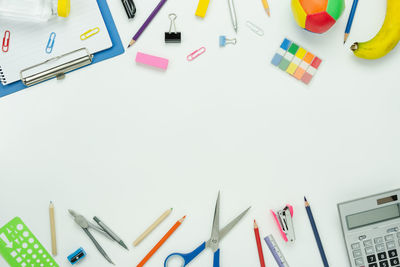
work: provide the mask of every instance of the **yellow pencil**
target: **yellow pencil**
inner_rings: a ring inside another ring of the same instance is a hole
[[[263,5],[266,12],[267,12],[268,16],[270,16],[270,10],[269,5],[267,1],[268,0],[262,0]]]

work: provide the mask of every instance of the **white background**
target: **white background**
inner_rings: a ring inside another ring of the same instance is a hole
[[[238,45],[218,48],[218,35],[235,36],[230,20],[227,1],[212,0],[206,18],[202,20],[194,17],[197,1],[169,0],[138,42],[123,55],[70,74],[62,82],[53,80],[0,100],[0,226],[19,215],[46,247],[50,248],[48,205],[50,200],[55,201],[59,254],[56,259],[63,266],[70,266],[65,257],[82,245],[89,254],[79,266],[110,266],[79,227],[70,218],[67,209],[74,209],[88,218],[96,215],[118,233],[130,247],[129,252],[95,233],[102,245],[118,266],[135,266],[171,226],[184,215],[188,216],[183,225],[146,265],[161,267],[165,258],[170,252],[189,252],[209,237],[217,192],[221,189],[221,227],[251,204],[251,212],[220,244],[222,266],[259,266],[252,224],[254,218],[258,219],[262,236],[273,233],[291,266],[318,267],[322,264],[302,200],[306,194],[311,203],[330,264],[337,267],[349,266],[336,207],[336,203],[399,187],[400,146],[398,65],[400,55],[398,47],[385,58],[375,61],[366,61],[354,57],[347,47],[354,41],[364,41],[374,36],[383,22],[386,6],[382,1],[367,0],[360,2],[348,45],[343,46],[343,34],[351,4],[349,0],[343,16],[327,34],[319,35],[305,32],[295,24],[288,1],[270,0],[272,18],[267,17],[259,0],[237,0],[236,5],[239,22]],[[271,65],[270,60],[284,37],[288,37],[322,58],[323,62],[311,85],[306,86]],[[158,2],[154,0],[136,0],[138,11],[134,21],[128,21],[120,1],[108,1],[124,44],[128,42]],[[282,208],[287,203],[294,205],[297,240],[292,246],[284,244],[268,210]],[[137,51],[170,58],[170,66],[166,72],[135,65],[134,58]],[[172,215],[136,249],[130,244],[153,220],[170,207],[174,208]],[[163,35],[169,27],[168,15],[172,12],[178,13],[177,26],[184,36],[182,44],[164,44]],[[246,19],[264,28],[265,36],[260,38],[245,28]],[[212,254],[208,251],[193,262],[191,266],[212,266]],[[186,55],[202,46],[208,47],[207,53],[190,63],[186,61]],[[268,249],[264,246],[267,266],[276,266]],[[7,264],[0,258],[0,266]]]

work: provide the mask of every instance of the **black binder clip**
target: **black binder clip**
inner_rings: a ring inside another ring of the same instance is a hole
[[[126,11],[128,18],[131,19],[135,17],[136,11],[136,7],[134,2],[132,1],[134,0],[122,0],[122,2]]]
[[[181,43],[181,32],[177,32],[176,30],[176,26],[175,21],[177,17],[177,15],[173,13],[171,13],[170,15],[169,13],[169,18],[171,21],[169,32],[165,32],[165,42],[168,43]],[[174,31],[171,30],[174,28]]]

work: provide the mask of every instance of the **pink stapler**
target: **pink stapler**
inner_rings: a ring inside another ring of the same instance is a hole
[[[295,240],[295,235],[292,217],[293,219],[293,206],[292,206],[288,204],[283,209],[276,212],[275,213],[272,209],[271,212],[276,223],[285,242],[291,241],[289,242],[293,243]]]

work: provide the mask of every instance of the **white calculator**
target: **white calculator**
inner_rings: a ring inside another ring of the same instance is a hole
[[[400,193],[400,189],[392,191],[370,196],[338,204],[338,209],[345,241],[350,262],[352,267],[400,267],[399,259],[400,245],[400,203],[399,199]]]

